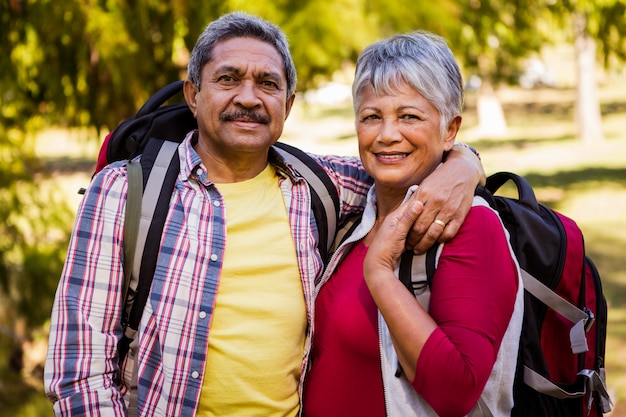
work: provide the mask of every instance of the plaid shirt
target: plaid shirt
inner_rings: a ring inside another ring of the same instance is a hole
[[[150,297],[144,311],[140,328],[138,371],[139,416],[193,416],[198,402],[207,352],[210,322],[224,253],[226,231],[222,197],[207,178],[207,171],[192,146],[193,136],[191,132],[179,147],[180,169],[166,222]],[[125,416],[124,397],[127,388],[115,385],[119,374],[116,347],[122,333],[120,321],[123,286],[123,225],[127,188],[125,162],[118,162],[111,165],[95,176],[80,205],[52,312],[49,345],[44,377],[47,395],[54,403],[55,414],[61,416]],[[307,308],[307,320],[311,329],[314,279],[320,277],[323,267],[317,248],[317,234],[311,210],[308,185],[287,166],[274,151],[270,151],[270,160],[277,168],[292,230]],[[341,202],[341,217],[361,211],[370,183],[357,158],[325,156],[317,158],[336,184]],[[308,341],[301,376],[306,366],[309,348]]]

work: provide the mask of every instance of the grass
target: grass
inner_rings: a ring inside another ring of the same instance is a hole
[[[575,219],[585,234],[587,250],[600,271],[609,307],[609,317],[606,360],[608,386],[616,406],[611,415],[615,417],[626,417],[626,365],[623,360],[626,355],[626,271],[624,259],[626,247],[626,135],[623,131],[626,119],[626,83],[604,85],[601,91],[604,127],[606,140],[601,143],[586,145],[574,139],[573,106],[574,90],[532,90],[507,89],[499,92],[509,126],[508,134],[499,138],[484,138],[477,132],[474,97],[468,95],[463,127],[458,139],[479,148],[486,173],[507,169],[522,174],[533,184],[540,201]],[[351,106],[347,103],[331,107],[306,107],[297,102],[286,125],[282,139],[312,152],[357,155]],[[53,175],[47,180],[68,196],[67,203],[74,208],[81,199],[76,193],[78,188],[86,185],[93,169],[99,145],[97,141],[86,142],[84,137],[94,137],[93,132],[72,132],[49,130],[39,137],[37,149]],[[30,415],[25,407],[22,416]]]

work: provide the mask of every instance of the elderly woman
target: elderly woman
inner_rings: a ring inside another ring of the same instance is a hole
[[[513,404],[512,390],[523,310],[522,289],[518,266],[498,215],[486,205],[475,204],[455,237],[441,249],[432,282],[429,308],[425,309],[400,281],[394,272],[404,248],[404,240],[410,224],[421,208],[418,192],[409,197],[418,184],[440,164],[453,144],[462,120],[463,91],[461,73],[443,38],[425,32],[396,36],[369,46],[358,59],[353,94],[360,156],[365,168],[376,181],[368,195],[369,203],[358,227],[334,255],[320,285],[315,307],[311,370],[305,382],[304,413],[305,417],[358,416],[420,416],[509,415]],[[445,228],[445,218],[435,222]]]

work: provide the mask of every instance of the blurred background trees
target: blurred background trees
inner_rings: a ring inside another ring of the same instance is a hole
[[[131,115],[153,92],[172,81],[184,78],[189,51],[207,23],[229,10],[245,10],[275,22],[287,33],[298,72],[300,93],[316,88],[341,73],[348,83],[353,63],[364,46],[385,36],[417,29],[429,30],[446,37],[462,65],[469,89],[476,89],[482,134],[497,136],[506,130],[506,119],[497,99],[498,86],[517,83],[529,58],[538,57],[543,47],[564,42],[575,45],[577,91],[576,118],[579,139],[589,142],[603,140],[600,103],[598,99],[596,70],[599,65],[607,68],[626,59],[626,0],[395,0],[277,0],[270,2],[245,0],[7,0],[0,3],[0,190],[0,354],[24,343],[48,318],[53,294],[59,275],[72,222],[71,209],[52,191],[41,190],[37,181],[49,174],[34,155],[34,135],[46,127],[90,128],[93,141]]]
[[[590,88],[585,79],[592,77],[597,57],[606,65],[611,65],[612,58],[623,59],[626,55],[625,37],[626,27],[626,0],[445,0],[441,2],[361,0],[279,0],[272,2],[258,2],[251,0],[204,1],[178,0],[9,0],[0,4],[0,41],[5,52],[0,58],[3,114],[2,123],[23,126],[34,117],[43,118],[45,122],[70,126],[91,126],[97,129],[109,129],[128,116],[154,91],[175,79],[183,78],[189,51],[206,24],[224,12],[240,9],[260,15],[280,25],[289,36],[300,79],[299,92],[312,89],[355,60],[363,46],[381,37],[418,28],[434,31],[447,38],[469,75],[479,76],[482,82],[480,90],[486,95],[500,84],[516,82],[524,60],[549,43],[559,41],[575,42],[581,57],[580,77],[582,89]],[[601,130],[597,129],[590,134],[601,139]],[[587,129],[581,129],[581,137],[586,138]]]

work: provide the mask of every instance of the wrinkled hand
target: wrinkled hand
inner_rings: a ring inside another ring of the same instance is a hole
[[[437,241],[445,242],[453,238],[457,233],[471,207],[475,189],[479,183],[484,183],[485,177],[484,171],[479,159],[469,150],[455,148],[450,154],[447,160],[443,163],[421,183],[419,189],[411,198],[419,199],[423,203],[424,207],[414,224],[406,240],[406,250],[412,250],[416,253],[423,253]]]
[[[364,263],[364,274],[366,277],[371,276],[377,276],[374,271],[384,270],[393,272],[402,254],[405,250],[405,245],[407,234],[424,207],[418,199],[411,198],[386,216],[384,220],[376,227],[369,245],[366,257]]]

